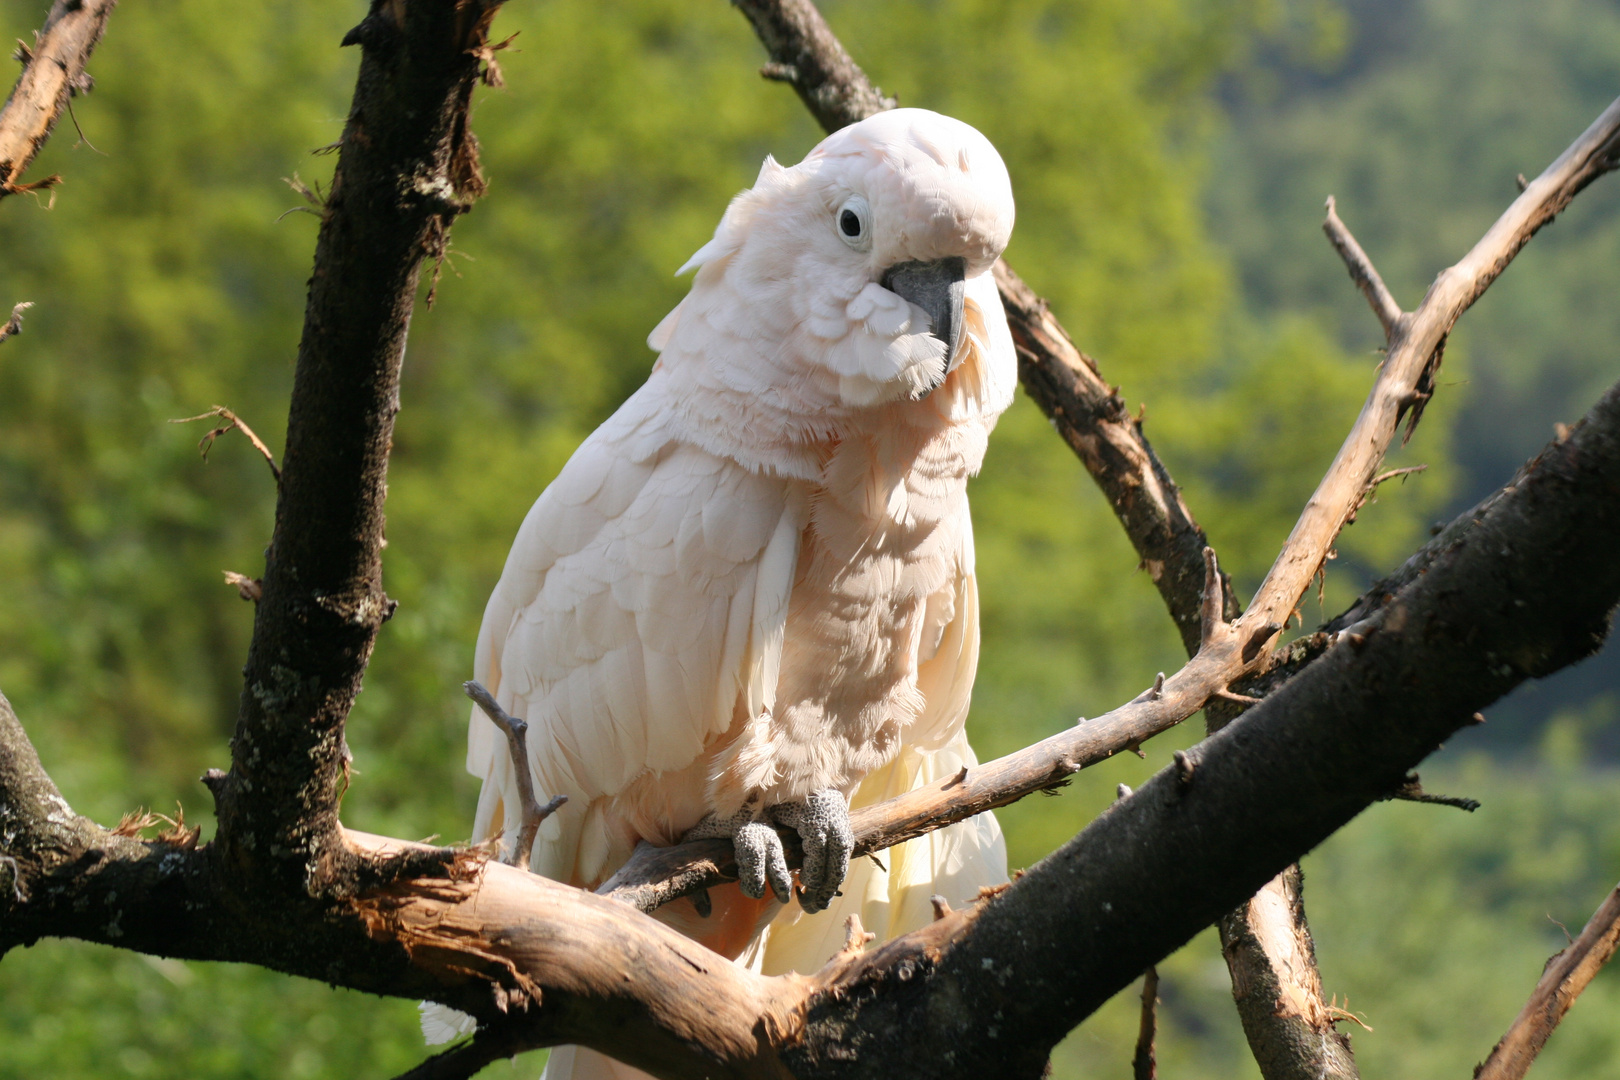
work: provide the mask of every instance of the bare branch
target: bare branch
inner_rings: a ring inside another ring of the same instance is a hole
[[[1359,1075],[1348,1039],[1334,1028],[1336,1016],[1326,1000],[1303,903],[1303,874],[1296,862],[1270,881],[1244,904],[1222,917],[1219,924],[1223,954],[1229,967],[1234,1001],[1253,1055],[1264,1078],[1308,1077],[1312,1080],[1352,1080]]]
[[[535,794],[527,747],[527,721],[510,716],[483,685],[476,681],[463,683],[463,690],[506,736],[522,803],[522,823],[515,846],[506,861],[511,865],[527,866],[537,833],[543,821],[568,801],[566,795],[553,796],[546,805],[540,804]]]
[[[1471,813],[1479,809],[1481,804],[1476,800],[1464,797],[1438,795],[1424,791],[1417,773],[1413,772],[1406,776],[1400,786],[1389,795],[1388,799],[1453,807]]]
[[[1151,966],[1146,971],[1143,980],[1138,1038],[1133,1057],[1133,1080],[1157,1080],[1155,1047],[1156,1029],[1156,1007],[1158,1003],[1158,978],[1156,968]]]
[[[1593,915],[1575,942],[1550,959],[1529,1000],[1483,1064],[1474,1071],[1474,1080],[1518,1080],[1523,1077],[1577,997],[1614,954],[1620,939],[1620,887],[1615,888]]]
[[[0,342],[21,333],[22,319],[22,313],[34,306],[34,302],[21,302],[13,306],[10,317],[4,325],[0,327]]]
[[[734,5],[747,17],[773,60],[761,69],[762,77],[790,84],[819,123],[830,132],[897,105],[896,101],[871,84],[810,3],[779,3],[768,0],[733,0]]]
[[[25,67],[0,115],[0,196],[49,188],[61,180],[55,174],[29,184],[19,183],[22,174],[43,147],[74,94],[88,91],[92,84],[84,68],[102,35],[116,0],[55,0],[32,49],[20,43],[19,56]]]
[[[337,814],[350,760],[342,727],[360,686],[378,630],[395,609],[382,587],[383,507],[404,347],[423,265],[443,252],[451,224],[484,189],[468,115],[482,65],[473,52],[484,45],[500,0],[474,0],[450,5],[420,0],[378,1],[342,43],[363,47],[356,87],[318,237],[290,404],[273,536],[267,555],[234,736],[231,771],[210,781],[220,821],[214,856],[232,868],[239,888],[316,915],[335,897],[350,894],[369,871],[344,841]],[[280,941],[282,947],[306,952],[316,943]]]
[[[1447,335],[1463,313],[1482,294],[1537,231],[1555,217],[1591,181],[1616,167],[1620,144],[1620,103],[1618,99],[1525,190],[1463,259],[1439,275],[1417,310],[1398,322],[1388,344],[1388,356],[1356,422],[1297,523],[1275,564],[1238,624],[1285,621],[1325,559],[1339,533],[1375,475],[1404,415],[1411,414],[1408,437],[1432,391]]]
[[[234,429],[240,431],[250,442],[266,461],[275,479],[279,484],[281,473],[269,448],[256,433],[229,408],[217,405],[206,412],[196,416],[169,420],[173,424],[188,423],[217,417],[226,421],[224,425],[213,429],[206,433],[199,442],[199,448],[205,462],[215,440]]]
[[[1403,313],[1365,252],[1338,215],[1334,197],[1330,195],[1326,201],[1326,216],[1322,228],[1345,264],[1352,279],[1365,296],[1382,326],[1387,340],[1392,336]]]

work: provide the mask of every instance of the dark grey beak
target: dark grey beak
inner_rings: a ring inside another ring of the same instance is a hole
[[[945,373],[951,371],[962,331],[965,294],[965,258],[951,257],[931,262],[911,261],[897,264],[886,270],[879,282],[882,286],[928,312],[932,321],[932,334],[947,346]],[[938,383],[925,389],[924,395],[937,387]]]

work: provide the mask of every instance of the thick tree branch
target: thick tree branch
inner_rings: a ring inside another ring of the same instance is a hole
[[[37,33],[34,49],[19,46],[19,56],[25,68],[0,114],[0,196],[52,187],[61,180],[56,174],[30,184],[19,184],[20,177],[46,142],[73,95],[89,91],[93,82],[84,69],[102,34],[116,0],[55,0],[41,30]]]
[[[209,777],[220,817],[214,857],[238,888],[322,909],[331,895],[352,891],[358,867],[336,821],[346,752],[342,725],[357,692],[379,628],[394,609],[382,588],[380,559],[387,463],[398,400],[400,364],[423,261],[441,256],[451,224],[484,189],[467,112],[482,69],[474,51],[483,46],[499,0],[374,0],[369,14],[343,41],[364,49],[355,94],[322,218],[293,388],[276,516],[246,669],[229,774]],[[308,942],[286,941],[288,948],[308,950]]]
[[[1523,1077],[1575,1000],[1608,961],[1620,943],[1620,887],[1615,888],[1595,912],[1576,941],[1550,959],[1526,1005],[1488,1057],[1474,1072],[1474,1080],[1518,1080]]]

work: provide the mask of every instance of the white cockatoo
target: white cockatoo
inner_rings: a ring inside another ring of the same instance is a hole
[[[703,835],[733,838],[742,880],[713,892],[706,916],[688,899],[665,906],[656,916],[721,953],[768,972],[816,969],[837,950],[849,912],[885,939],[927,923],[933,893],[960,905],[1006,877],[1004,843],[988,813],[850,867],[849,806],[884,800],[977,763],[962,731],[978,656],[979,628],[967,480],[979,470],[991,428],[1014,394],[1016,356],[991,270],[1008,241],[1015,214],[1008,174],[992,143],[969,125],[923,109],[893,109],[832,134],[790,169],[767,157],[755,185],[733,199],[714,235],[680,271],[698,270],[690,292],[648,338],[660,356],[644,386],[584,442],[526,516],[483,618],[474,672],[511,714],[528,719],[529,766],[539,799],[566,794],[568,803],[544,822],[528,860],[535,873],[593,889],[624,863],[639,840],[664,845]],[[467,768],[484,781],[473,835],[517,838],[522,810],[507,741],[476,708],[471,719]],[[585,1049],[555,1050],[547,1077],[641,1076]],[[773,823],[797,829],[805,849],[796,908],[792,881]],[[457,1030],[429,1009],[430,1038]]]

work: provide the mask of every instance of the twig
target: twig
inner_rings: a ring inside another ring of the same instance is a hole
[[[1150,966],[1144,974],[1141,1002],[1139,1033],[1133,1058],[1133,1080],[1157,1080],[1155,1048],[1158,980],[1156,967]]]
[[[464,691],[506,736],[514,766],[522,807],[522,822],[515,846],[509,858],[503,860],[512,865],[526,866],[539,828],[543,821],[568,801],[566,795],[553,796],[545,805],[539,803],[535,793],[526,744],[528,725],[525,720],[513,717],[504,710],[485,687],[475,680],[463,684]]]
[[[275,479],[279,484],[281,473],[270,450],[254,431],[231,410],[223,406],[216,405],[207,412],[196,416],[169,420],[173,424],[188,423],[217,417],[226,421],[224,425],[213,429],[206,433],[198,443],[205,462],[214,441],[233,429],[240,431],[260,453],[266,461]]]
[[[1550,959],[1528,1001],[1486,1060],[1474,1071],[1475,1080],[1516,1080],[1523,1077],[1575,1000],[1613,955],[1620,940],[1620,887],[1615,888],[1597,910],[1574,943]]]
[[[22,313],[34,306],[34,302],[20,302],[13,307],[9,320],[0,329],[0,342],[21,333]]]
[[[1365,296],[1382,326],[1387,340],[1392,336],[1403,313],[1365,252],[1337,214],[1335,198],[1330,195],[1326,201],[1326,217],[1323,223],[1323,230],[1345,264],[1352,279]]]
[[[1368,484],[1369,491],[1394,478],[1421,473],[1427,470],[1428,466],[1424,464],[1388,470],[1375,476]]]
[[[29,184],[19,182],[22,174],[43,147],[75,92],[89,87],[84,68],[99,41],[116,0],[55,0],[32,49],[25,46],[18,52],[24,68],[0,115],[0,196],[53,187],[61,178],[55,174]]]
[[[1407,775],[1400,786],[1386,798],[1393,800],[1449,806],[1471,813],[1479,809],[1480,802],[1471,798],[1439,795],[1427,792],[1423,789],[1418,774],[1414,772]]]

